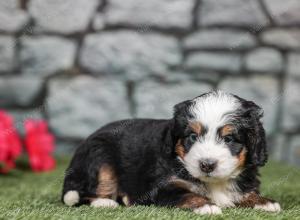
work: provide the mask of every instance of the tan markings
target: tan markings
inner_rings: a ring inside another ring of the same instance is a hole
[[[117,178],[114,170],[111,166],[107,164],[103,164],[100,169],[98,175],[98,185],[96,191],[97,196],[101,198],[103,198],[116,199],[117,195]]]
[[[182,208],[191,209],[195,209],[204,206],[206,204],[208,204],[208,202],[207,198],[203,197],[193,193],[188,193],[184,195],[181,202],[177,205],[177,207]]]
[[[190,190],[192,186],[191,183],[187,182],[187,181],[175,178],[171,178],[169,182],[171,183],[169,184],[171,184],[177,188],[179,188],[184,189],[189,191]]]
[[[199,195],[204,195],[208,192],[207,191],[204,185],[198,184],[193,183],[179,178],[175,176],[172,176],[169,180],[169,184],[176,187],[176,188],[180,188],[185,190],[191,192],[195,193]]]
[[[243,167],[245,163],[246,157],[246,150],[244,147],[238,156],[238,162],[239,160],[238,165],[238,167]]]
[[[119,190],[118,194],[118,198],[121,199],[122,203],[126,206],[131,206],[132,204],[128,195],[126,194],[128,193],[120,192]]]
[[[175,150],[176,154],[182,159],[184,158],[185,154],[185,150],[181,142],[183,141],[180,139],[179,139],[176,145]]]
[[[244,207],[249,207],[253,208],[256,205],[263,205],[270,201],[272,201],[261,196],[255,192],[251,192],[246,194],[245,194],[243,199],[237,205],[237,206]]]
[[[230,125],[226,125],[221,128],[221,132],[220,133],[222,137],[224,137],[233,133],[234,129],[234,126]]]
[[[202,130],[202,126],[200,122],[192,122],[188,124],[190,125],[189,126],[193,132],[199,135],[201,134]]]

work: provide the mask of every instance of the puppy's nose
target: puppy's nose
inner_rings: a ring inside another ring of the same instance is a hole
[[[217,164],[217,160],[211,159],[203,159],[205,160],[201,160],[199,164],[201,171],[206,172],[204,173],[209,173],[213,171],[216,168]]]

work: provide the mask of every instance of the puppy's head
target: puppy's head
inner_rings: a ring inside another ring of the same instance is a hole
[[[194,99],[177,104],[174,109],[175,130],[174,130],[176,142],[175,151],[179,159],[190,174],[194,177],[206,182],[216,182],[237,177],[246,167],[256,166],[263,166],[267,159],[266,149],[265,132],[260,121],[262,114],[261,108],[251,101],[247,101],[237,96],[220,91],[204,94]]]

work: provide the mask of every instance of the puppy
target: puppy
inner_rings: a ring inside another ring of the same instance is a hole
[[[195,98],[175,105],[173,118],[166,120],[138,119],[120,121],[109,124],[101,128],[85,140],[77,150],[66,173],[62,195],[62,201],[69,206],[89,204],[93,207],[116,207],[120,204],[128,206],[135,205],[151,205],[174,207],[189,209],[199,214],[221,214],[221,208],[230,207],[248,207],[278,213],[281,209],[278,203],[270,199],[260,196],[259,189],[258,169],[267,162],[267,153],[265,132],[261,122],[262,110],[254,102],[245,100],[237,96],[220,91],[203,94]]]

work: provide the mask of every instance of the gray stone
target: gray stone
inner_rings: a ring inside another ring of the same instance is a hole
[[[274,46],[278,47],[282,49],[299,49],[300,47],[300,30],[298,29],[282,29],[276,28],[278,29],[274,29],[268,30],[264,32],[260,35],[260,37],[263,43],[267,45]]]
[[[248,49],[253,47],[257,45],[254,35],[246,31],[242,31],[226,29],[213,29],[211,30],[200,30],[195,33],[190,35],[184,40],[184,44],[185,48],[190,49],[228,49],[235,50]]]
[[[40,79],[36,78],[20,77],[19,75],[18,77],[2,78],[0,78],[0,106],[19,106],[24,107],[29,106],[32,104],[39,94],[42,88],[42,83],[43,83]]]
[[[268,145],[269,147],[269,149],[270,159],[278,161],[282,161],[285,160],[287,144],[287,138],[285,134],[279,133],[272,139],[271,140]]]
[[[166,83],[178,83],[178,82],[191,80],[203,82],[216,83],[219,81],[221,73],[220,75],[218,72],[210,71],[197,71],[175,70],[171,70],[162,77],[158,78],[162,81]]]
[[[21,42],[22,46],[20,55],[21,59],[22,70],[25,74],[44,77],[60,71],[66,70],[72,68],[75,59],[76,47],[75,42],[66,39],[55,37],[24,37]]]
[[[187,28],[191,26],[192,20],[192,12],[195,2],[194,0],[153,0],[149,1],[141,0],[110,0],[105,11],[106,13],[105,15],[107,24],[111,25],[115,25],[126,24],[137,26],[144,25],[149,26],[153,26],[165,28]]]
[[[63,0],[65,1],[57,0],[46,1],[44,0],[31,0],[29,3],[29,10],[35,21],[37,27],[36,30],[46,32],[54,32],[58,33],[67,34],[79,32],[84,32],[87,28],[100,2],[99,0]]]
[[[289,75],[291,76],[295,76],[300,77],[300,53],[291,53],[289,54],[288,55],[288,65],[287,70]]]
[[[245,1],[237,0],[203,0],[200,8],[199,19],[199,23],[206,26],[209,25],[230,25],[254,27],[255,26],[266,26],[269,22],[266,16],[263,12],[257,0],[243,0]]]
[[[241,97],[254,102],[262,107],[265,113],[264,117],[262,120],[268,134],[275,132],[276,125],[275,127],[278,105],[279,105],[277,99],[279,95],[278,93],[279,88],[278,81],[271,77],[255,76],[256,77],[246,78],[229,77],[220,83],[219,88],[225,91],[230,92]]]
[[[192,79],[195,79],[202,82],[202,81],[209,82],[215,84],[219,82],[221,77],[222,73],[221,73],[214,71],[197,71],[195,72],[190,73],[191,77],[192,75]]]
[[[186,61],[185,62],[185,68],[190,69],[210,70],[219,71],[223,71],[235,73],[239,72],[241,67],[241,58],[239,55],[231,53],[221,52],[198,52],[192,54],[188,56]]]
[[[300,81],[295,79],[289,78],[285,84],[284,93],[283,95],[284,99],[284,103],[283,108],[284,106],[283,117],[283,126],[284,130],[292,132],[296,131],[295,130],[300,128],[300,110],[299,112],[300,106]]]
[[[114,79],[99,79],[85,76],[81,76],[70,80],[56,80],[50,81],[49,90],[49,96],[47,100],[46,109],[48,117],[50,121],[51,127],[58,137],[67,138],[85,138],[101,126],[109,122],[130,117],[129,106],[127,100],[127,94],[125,84]]]
[[[83,48],[80,55],[80,62],[83,67],[94,73],[120,74],[131,79],[138,79],[151,74],[163,75],[167,72],[169,67],[178,65],[181,61],[182,56],[180,52],[178,41],[172,37],[168,37],[157,34],[141,34],[136,32],[124,31],[119,31],[115,32],[107,32],[99,34],[91,34],[86,37],[84,41]]]
[[[246,55],[245,62],[247,70],[255,72],[263,72],[274,73],[278,73],[282,70],[283,66],[283,59],[281,54],[278,50],[270,48],[259,48],[250,52]]]
[[[10,110],[9,112],[14,118],[14,123],[15,127],[20,133],[20,134],[24,135],[25,133],[24,125],[25,121],[30,119],[32,120],[43,119],[42,108],[41,106],[37,107],[38,108],[27,110]]]
[[[183,81],[192,79],[192,75],[190,73],[183,71],[170,71],[162,77],[160,79],[165,82],[171,82],[171,83]]]
[[[58,139],[57,141],[56,139],[56,146],[55,150],[54,155],[56,155],[60,157],[65,156],[69,157],[75,153],[75,151],[79,145],[80,145],[81,141],[67,141]]]
[[[16,32],[21,30],[29,21],[29,15],[24,11],[19,9],[19,1],[17,0],[0,0],[0,31],[9,32]]]
[[[101,13],[97,13],[94,18],[93,22],[93,26],[94,30],[100,30],[104,29],[105,25],[105,19],[103,14]]]
[[[300,12],[299,14],[300,8],[300,1],[298,0],[283,0],[285,1],[279,0],[264,0],[265,3],[268,10],[271,15],[272,19],[278,24],[285,25],[291,25],[300,24]]]
[[[136,104],[136,108],[137,117],[163,118],[171,118],[173,114],[173,107],[180,102],[193,98],[213,89],[210,85],[203,83],[198,83],[190,81],[182,81],[179,83],[167,84],[163,84],[155,82],[148,81],[138,85],[134,96]]]
[[[0,72],[7,71],[12,71],[14,67],[14,52],[15,42],[13,38],[12,37],[4,36],[0,36]]]
[[[300,136],[298,135],[293,137],[292,136],[290,147],[289,157],[289,161],[288,162],[292,164],[299,165],[300,165]]]

